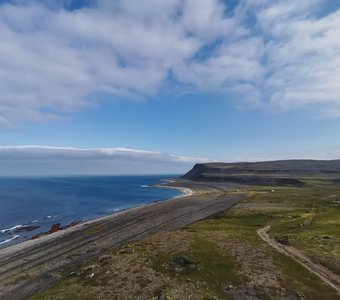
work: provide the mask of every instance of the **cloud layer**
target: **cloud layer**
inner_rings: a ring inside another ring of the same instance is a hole
[[[148,151],[119,148],[88,149],[33,146],[0,146],[0,176],[33,175],[93,175],[136,174],[181,174],[187,172],[195,163],[208,161],[204,159]]]
[[[25,1],[16,0],[0,4],[0,128],[10,128],[20,121],[43,121],[61,118],[65,114],[96,105],[103,98],[123,97],[128,99],[155,95],[168,86],[176,86],[182,90],[233,93],[243,103],[250,103],[260,107],[284,110],[312,106],[321,106],[323,112],[335,116],[340,115],[340,40],[337,35],[340,24],[340,9],[324,13],[320,10],[327,6],[328,0],[293,1],[275,0],[240,0],[236,7],[229,6],[229,1],[207,0],[139,0],[98,0],[87,1],[87,7],[75,7],[72,0],[46,1],[31,0]]]

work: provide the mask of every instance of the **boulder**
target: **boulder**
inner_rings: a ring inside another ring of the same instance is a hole
[[[52,225],[50,230],[49,233],[54,233],[60,230],[61,230],[61,224],[59,223],[54,224]]]

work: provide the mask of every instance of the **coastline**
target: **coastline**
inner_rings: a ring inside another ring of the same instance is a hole
[[[164,184],[158,184],[150,186],[153,187],[165,189],[175,189],[181,191],[182,194],[169,199],[166,200],[169,200],[179,198],[192,196],[196,194],[198,191],[194,190],[196,189],[185,187],[179,186],[175,186],[167,185],[175,181],[169,180],[168,183]]]
[[[144,187],[151,187],[165,189],[172,189],[179,190],[182,194],[169,198],[165,198],[153,200],[152,202],[146,203],[142,203],[130,206],[123,208],[116,209],[104,215],[95,215],[91,217],[82,219],[78,219],[66,224],[59,231],[51,233],[46,232],[41,234],[38,238],[34,239],[30,238],[21,241],[12,245],[5,246],[5,244],[17,239],[21,236],[14,233],[6,240],[0,242],[0,253],[3,249],[14,247],[21,244],[25,243],[29,241],[38,241],[46,238],[52,235],[57,237],[56,233],[59,235],[63,235],[60,233],[66,233],[71,231],[70,229],[74,228],[78,229],[85,225],[89,225],[98,221],[104,220],[118,215],[122,213],[142,207],[147,205],[151,205],[158,202],[167,201],[178,198],[190,196],[194,194],[194,190],[184,187],[177,187],[167,186],[168,183],[175,182],[175,179],[162,179],[166,183],[147,185]],[[1,230],[2,233],[18,228],[24,227],[29,225],[17,225]],[[80,220],[79,224],[69,226],[72,222]],[[29,243],[34,245],[34,242]],[[59,223],[56,220],[55,223]]]
[[[183,194],[175,196],[171,198],[160,200],[156,200],[152,202],[138,205],[129,208],[123,209],[119,211],[113,212],[107,215],[99,217],[95,217],[73,226],[60,230],[56,232],[44,235],[36,239],[32,239],[26,240],[14,245],[6,247],[0,249],[0,254],[13,251],[19,251],[24,250],[33,246],[39,245],[40,243],[44,243],[54,239],[59,238],[70,233],[75,232],[88,226],[93,225],[100,222],[110,220],[114,218],[125,214],[131,212],[137,211],[141,208],[151,206],[157,203],[169,201],[176,199],[188,197],[193,195],[198,192],[192,188],[177,186],[169,186],[166,184],[173,182],[172,180],[166,180],[169,183],[152,185],[149,187],[153,187],[167,189],[173,189],[180,190]],[[4,251],[7,249],[9,251]]]
[[[29,240],[0,250],[0,299],[26,299],[41,289],[54,285],[59,279],[53,274],[72,264],[76,264],[88,259],[99,257],[111,249],[129,242],[136,241],[154,234],[168,232],[194,223],[220,211],[230,208],[247,196],[231,194],[221,190],[219,185],[197,183],[186,180],[178,180],[162,185],[162,188],[175,188],[181,190],[183,194],[179,197],[150,203],[135,207],[113,214],[88,221],[43,237],[35,240]],[[7,280],[21,274],[23,279],[9,285]],[[33,274],[38,280],[26,281],[24,275]]]

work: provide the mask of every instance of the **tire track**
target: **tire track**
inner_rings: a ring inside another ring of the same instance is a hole
[[[269,245],[274,248],[281,253],[286,255],[292,258],[311,272],[317,276],[325,283],[337,291],[340,296],[340,276],[334,273],[330,270],[321,265],[314,262],[308,257],[299,250],[293,247],[284,245],[277,242],[275,239],[271,238],[268,232],[270,230],[270,226],[267,226],[257,231],[257,232],[261,239]]]

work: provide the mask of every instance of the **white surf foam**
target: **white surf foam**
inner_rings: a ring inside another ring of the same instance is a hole
[[[22,227],[25,225],[17,225],[10,228],[1,230],[0,231],[2,233],[8,233],[14,231],[14,230]]]
[[[0,244],[8,243],[9,242],[18,238],[19,238],[19,235],[14,235],[14,236],[6,240],[0,242]]]

